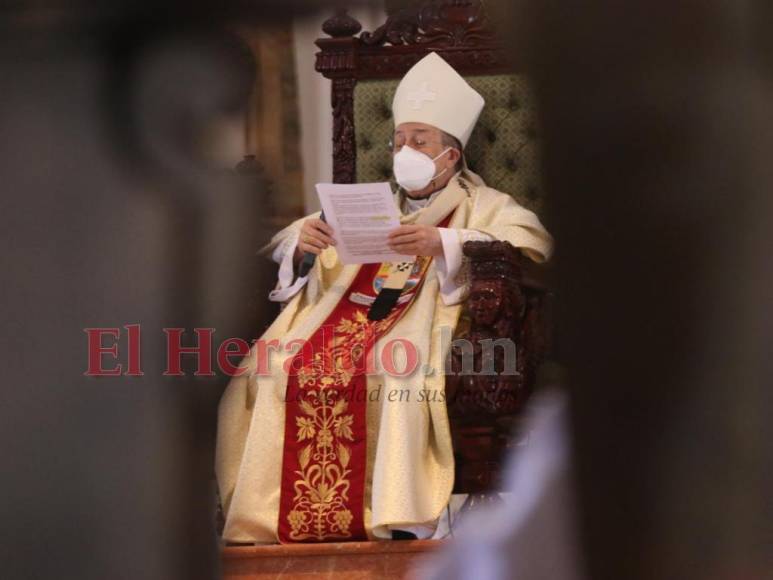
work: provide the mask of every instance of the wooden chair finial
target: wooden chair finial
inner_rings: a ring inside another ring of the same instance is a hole
[[[363,25],[349,14],[346,8],[338,8],[333,16],[328,19],[323,23],[322,28],[325,33],[334,38],[352,37],[361,31]]]

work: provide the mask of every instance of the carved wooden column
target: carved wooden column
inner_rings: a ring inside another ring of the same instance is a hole
[[[333,133],[333,150],[334,164],[333,168],[334,182],[339,183],[354,183],[356,179],[356,141],[354,131],[354,110],[353,95],[356,82],[355,78],[333,78],[331,101],[334,116]]]
[[[322,49],[317,58],[316,70],[332,80],[331,95],[331,103],[333,111],[333,175],[335,183],[354,183],[356,179],[356,144],[354,130],[354,88],[356,84],[356,45],[359,41],[354,37],[361,29],[360,23],[348,14],[346,9],[338,9],[336,14],[323,24],[323,29],[331,38],[317,40],[316,44]]]

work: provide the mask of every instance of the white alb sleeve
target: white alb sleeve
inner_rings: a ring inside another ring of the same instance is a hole
[[[304,287],[308,280],[308,276],[300,277],[293,282],[294,274],[294,263],[293,258],[299,239],[299,232],[289,236],[281,243],[276,248],[272,254],[272,259],[279,264],[278,279],[276,287],[269,294],[269,300],[277,302],[285,302],[294,296]]]
[[[463,299],[467,288],[466,277],[459,275],[464,263],[462,248],[463,244],[468,241],[493,241],[493,237],[477,230],[467,229],[438,228],[443,249],[443,255],[435,258],[435,262],[442,301],[447,305],[457,304]]]

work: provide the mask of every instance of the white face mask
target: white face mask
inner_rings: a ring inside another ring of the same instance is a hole
[[[399,152],[394,155],[393,162],[393,170],[397,183],[403,188],[408,191],[418,191],[427,187],[431,181],[444,173],[448,168],[435,175],[435,161],[449,151],[451,147],[446,148],[445,150],[433,159],[427,155],[413,149],[406,145],[401,148]]]

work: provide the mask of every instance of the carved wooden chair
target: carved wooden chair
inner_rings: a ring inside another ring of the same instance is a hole
[[[391,101],[400,78],[429,51],[437,51],[483,95],[487,103],[465,151],[468,164],[490,186],[512,195],[520,204],[539,212],[542,199],[538,163],[535,99],[528,82],[497,39],[481,0],[434,0],[392,13],[384,25],[371,32],[361,32],[361,25],[342,8],[322,26],[328,38],[318,39],[317,70],[332,81],[332,104],[334,119],[334,181],[343,183],[391,180],[391,151],[388,144],[393,132]],[[523,404],[535,385],[537,369],[547,350],[546,313],[548,296],[541,269],[503,242],[472,242],[465,245],[464,252],[471,260],[471,293],[455,336],[468,336],[473,343],[482,338],[511,337],[517,346],[517,375],[448,377],[446,386],[456,461],[456,493],[484,494],[495,489],[500,462],[506,449],[513,445],[513,428]],[[492,317],[474,315],[484,303],[497,310]],[[502,371],[502,360],[494,360],[495,369]]]

